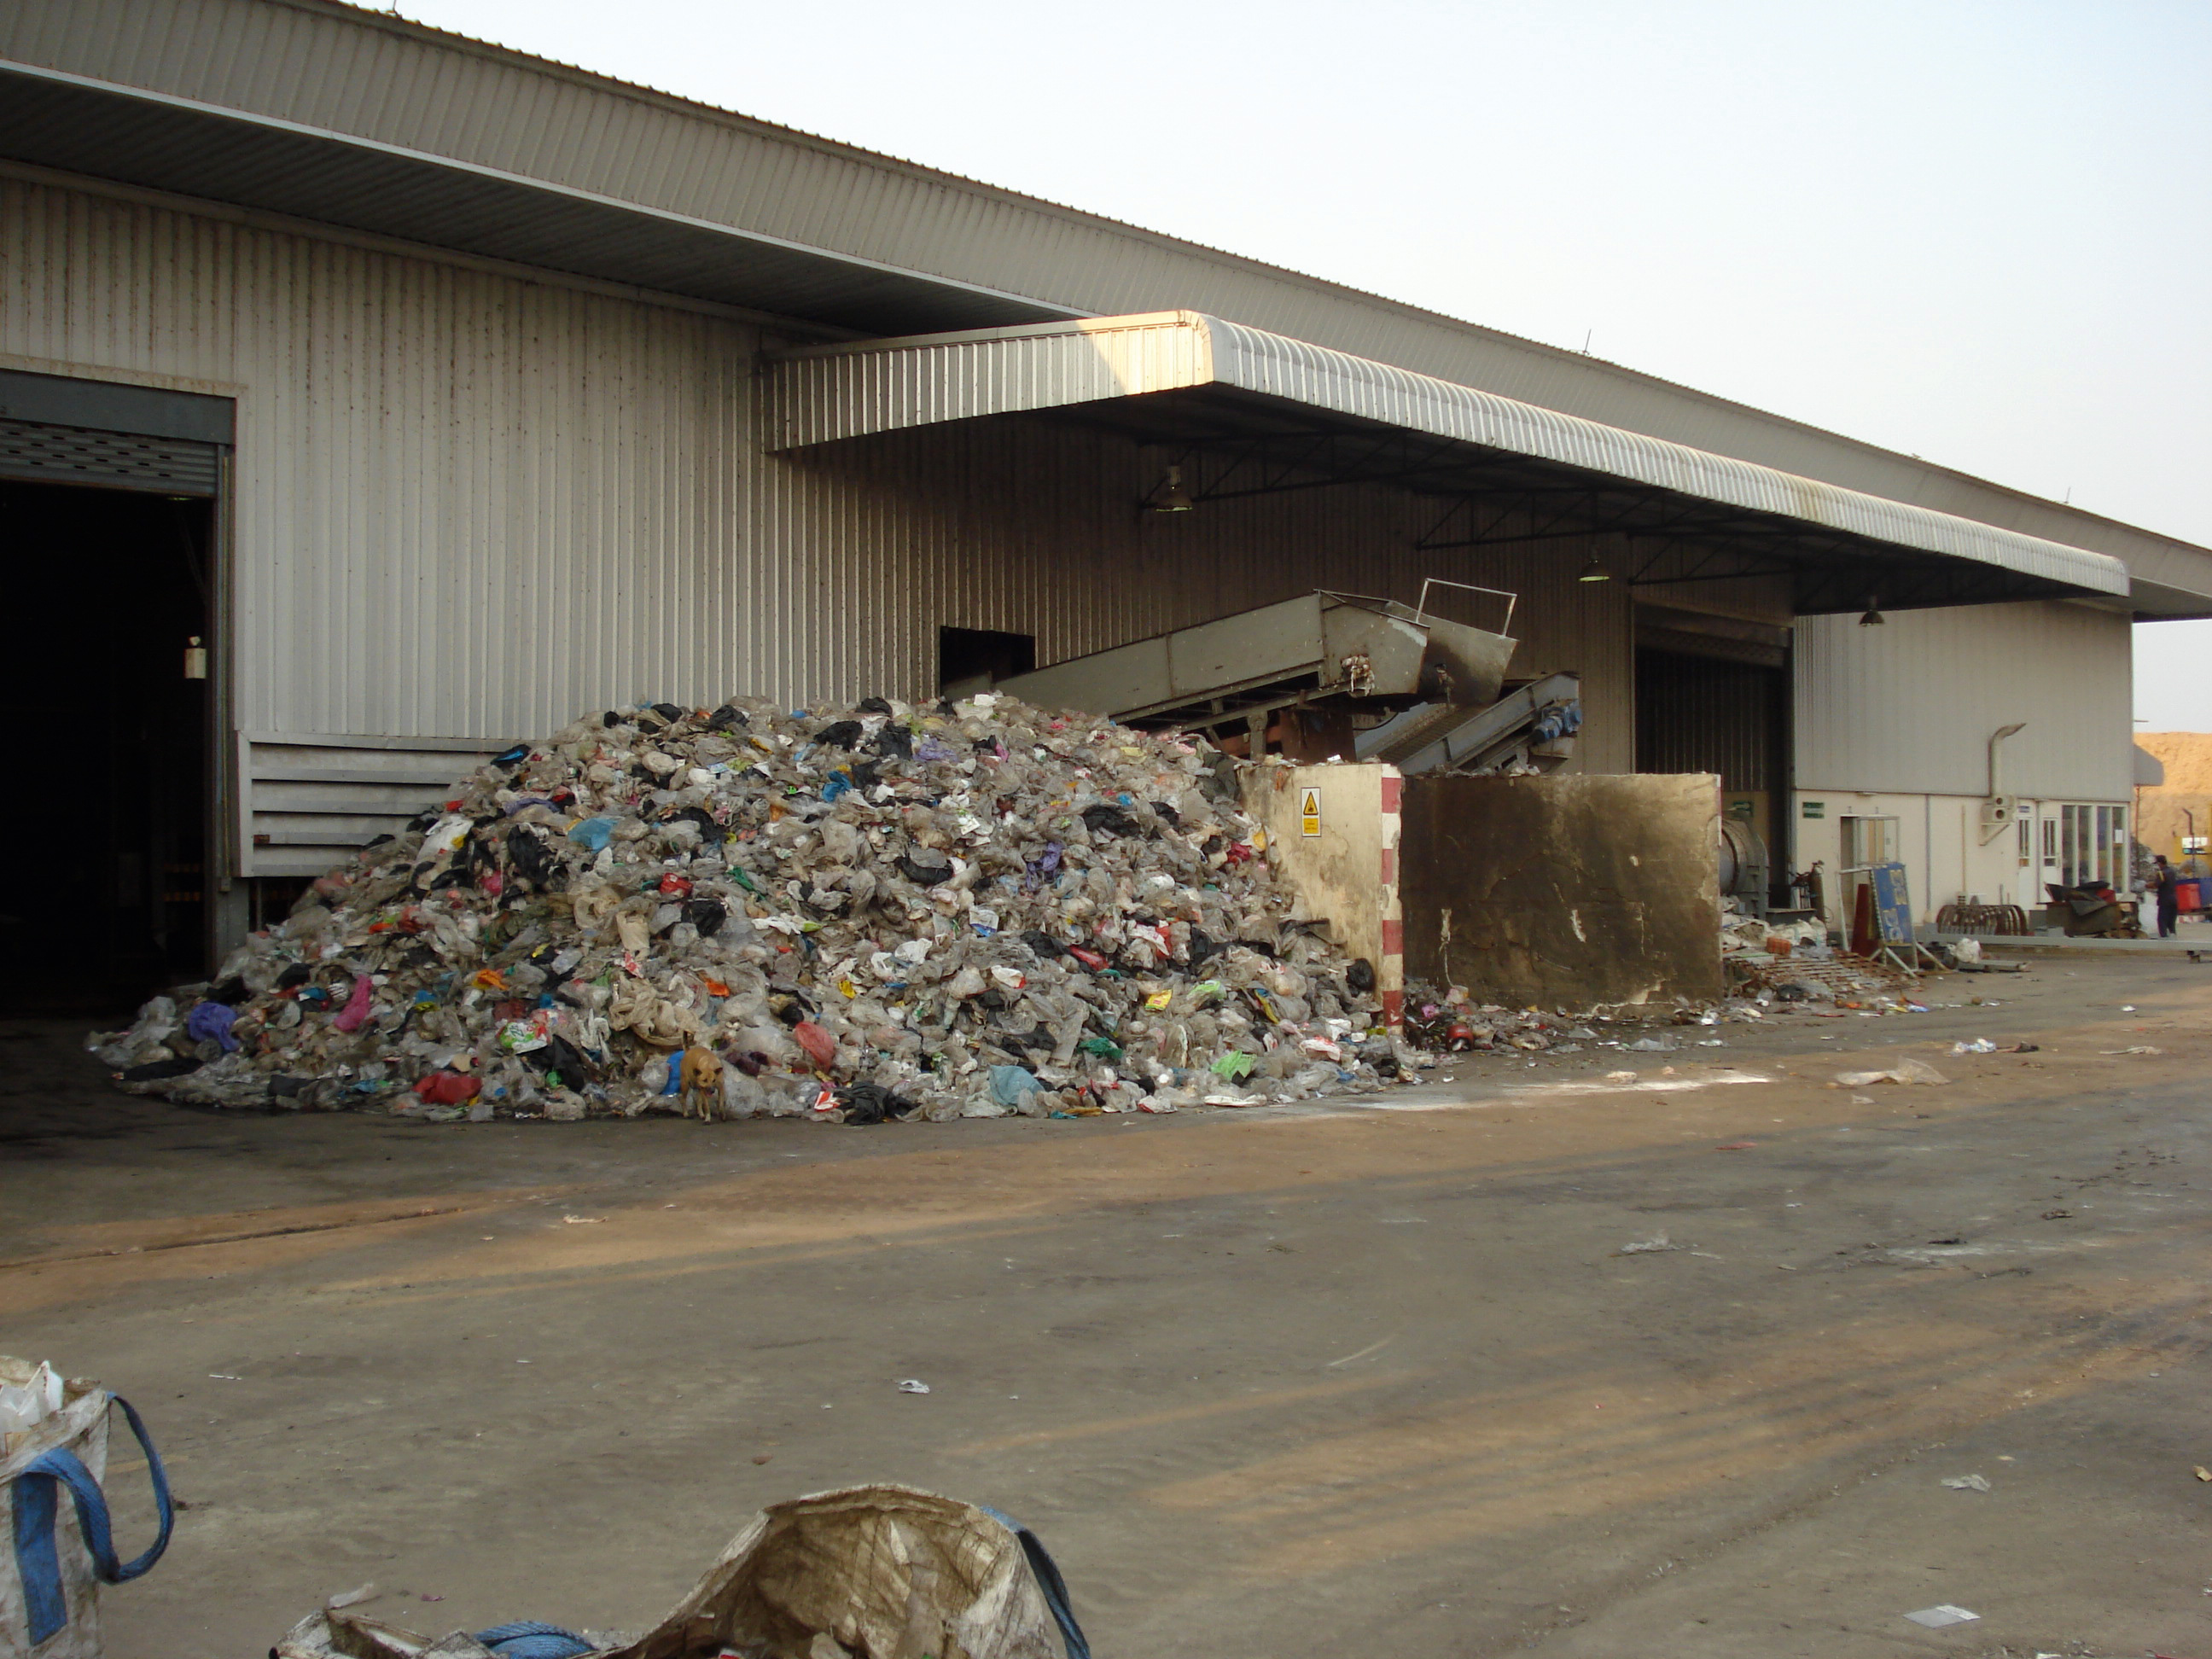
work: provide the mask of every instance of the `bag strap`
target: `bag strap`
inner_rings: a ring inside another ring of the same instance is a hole
[[[579,1659],[597,1650],[593,1642],[557,1626],[540,1621],[521,1620],[475,1632],[472,1639],[491,1650],[500,1659]]]
[[[110,1403],[120,1407],[147,1461],[159,1516],[159,1534],[152,1547],[133,1561],[118,1564],[113,1547],[109,1514],[104,1494],[82,1462],[71,1451],[58,1447],[33,1460],[13,1480],[14,1547],[33,1647],[48,1638],[69,1621],[55,1534],[59,1486],[66,1484],[70,1491],[82,1535],[101,1582],[118,1583],[141,1577],[160,1559],[169,1542],[173,1523],[173,1509],[165,1471],[138,1413],[125,1400],[110,1395]]]
[[[1068,1659],[1091,1659],[1089,1644],[1073,1615],[1066,1587],[1053,1558],[1033,1532],[1003,1512],[986,1505],[976,1507],[1006,1528],[1018,1540],[1060,1633]]]

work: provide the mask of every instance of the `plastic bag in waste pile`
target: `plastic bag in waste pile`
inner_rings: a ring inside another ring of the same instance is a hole
[[[872,698],[854,708],[787,711],[750,699],[696,713],[666,703],[608,711],[493,758],[442,805],[317,881],[285,922],[250,938],[210,983],[149,1001],[131,1028],[88,1042],[127,1090],[204,1104],[326,1109],[372,1104],[417,1117],[803,1115],[863,1125],[969,1115],[1171,1109],[1207,1100],[1283,1100],[1373,1086],[1393,1070],[1371,979],[1297,921],[1217,753],[1197,740],[1054,714],[988,695],[918,709]]]
[[[998,1513],[909,1487],[884,1485],[819,1493],[768,1507],[739,1534],[673,1612],[641,1638],[611,1638],[526,1622],[430,1639],[349,1613],[320,1611],[301,1621],[271,1651],[271,1659],[413,1659],[428,1652],[446,1659],[574,1659],[596,1653],[611,1659],[1088,1659],[1088,1647],[1073,1616],[1058,1571],[1035,1536]]]

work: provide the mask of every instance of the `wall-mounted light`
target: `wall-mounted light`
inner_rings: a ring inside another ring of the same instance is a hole
[[[1858,620],[1858,626],[1864,627],[1886,625],[1886,619],[1878,609],[1878,599],[1869,595],[1866,610]]]
[[[1578,574],[1577,580],[1579,583],[1600,583],[1613,580],[1612,574],[1594,554]]]
[[[1192,511],[1196,504],[1182,482],[1182,471],[1180,465],[1169,465],[1161,485],[1157,487],[1145,504],[1150,510],[1160,513],[1180,513]]]

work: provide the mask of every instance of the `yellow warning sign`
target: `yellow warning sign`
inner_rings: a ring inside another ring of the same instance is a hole
[[[1307,787],[1302,791],[1301,811],[1301,835],[1306,837],[1318,837],[1322,833],[1322,810],[1318,787]]]

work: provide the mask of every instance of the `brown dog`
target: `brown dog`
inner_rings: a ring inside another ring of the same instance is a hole
[[[679,1089],[684,1115],[695,1113],[703,1121],[711,1121],[721,1115],[723,1062],[712,1048],[695,1045],[682,1051]]]

